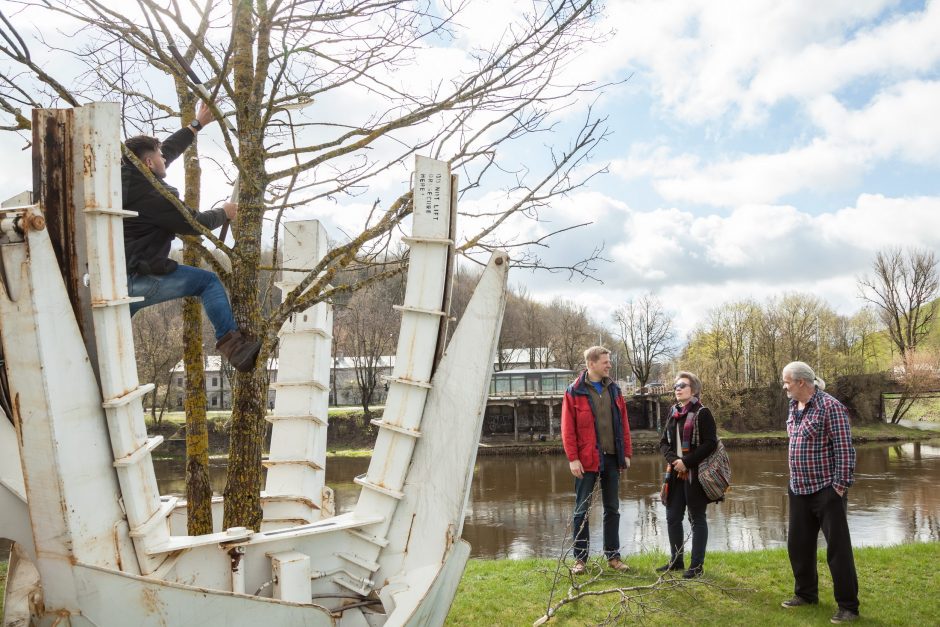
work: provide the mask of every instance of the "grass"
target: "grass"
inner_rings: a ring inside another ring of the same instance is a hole
[[[861,426],[852,426],[852,438],[879,439],[893,439],[920,440],[934,438],[938,434],[918,429],[885,423],[877,423]],[[719,434],[720,438],[742,440],[766,438],[787,438],[786,430],[743,432],[732,432],[719,428]]]
[[[5,588],[7,569],[8,565],[7,561],[0,561],[0,617],[3,617],[3,610],[5,595]]]
[[[358,414],[361,415],[363,410],[361,406],[342,406],[340,407],[330,407],[328,413],[328,417],[341,417]],[[181,411],[168,411],[163,414],[162,422],[180,425],[185,423],[186,417],[185,412]],[[231,410],[221,410],[219,411],[207,411],[207,418],[210,420],[228,420],[231,415]],[[373,411],[381,412],[385,406],[370,406]],[[149,426],[152,422],[150,414],[146,412],[145,419]]]
[[[792,596],[793,580],[785,548],[751,552],[708,553],[705,577],[672,590],[660,590],[643,599],[647,612],[642,621],[649,625],[702,624],[733,625],[771,624],[776,625],[828,624],[828,619],[836,610],[824,549],[818,553],[820,605],[788,610],[780,607],[780,602]],[[883,547],[868,547],[855,550],[860,589],[860,625],[935,624],[940,612],[940,577],[935,566],[940,557],[940,542]],[[446,625],[529,626],[545,612],[556,561],[552,560],[472,560],[467,565]],[[616,602],[615,596],[591,597],[563,607],[548,625],[578,626],[603,622]],[[600,590],[617,586],[647,585],[657,580],[652,569],[666,561],[664,554],[648,553],[626,557],[633,570],[626,574],[608,574],[588,589]],[[568,577],[562,576],[559,594],[566,595]],[[635,619],[621,618],[623,624]]]
[[[355,448],[346,449],[342,448],[338,448],[334,449],[327,450],[327,457],[330,458],[342,457],[351,458],[366,458],[371,457],[373,453],[373,449]]]
[[[904,418],[910,420],[919,420],[936,422],[940,421],[940,398],[922,398],[916,400],[908,411]],[[885,411],[890,415],[894,410],[897,403],[897,399],[899,395],[885,395]]]

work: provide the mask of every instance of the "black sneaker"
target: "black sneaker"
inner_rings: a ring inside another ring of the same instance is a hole
[[[680,563],[674,563],[670,562],[655,569],[655,572],[660,573],[665,573],[671,571],[681,571],[685,569],[684,564]]]
[[[818,601],[810,601],[798,596],[794,596],[793,598],[786,600],[781,603],[781,606],[785,608],[790,609],[807,605],[814,605],[818,603]]]
[[[704,574],[704,570],[702,566],[696,566],[688,569],[682,575],[684,579],[691,579],[695,578],[700,577]]]
[[[830,622],[835,624],[851,622],[859,619],[859,614],[850,610],[840,608],[831,618]]]

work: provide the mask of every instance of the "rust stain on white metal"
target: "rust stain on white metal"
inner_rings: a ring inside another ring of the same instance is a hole
[[[160,600],[156,589],[150,587],[146,587],[141,592],[142,607],[147,615],[154,614],[158,616],[161,624],[167,625],[163,615],[163,604]]]
[[[441,558],[442,565],[446,560],[452,546],[457,540],[455,527],[452,523],[447,526],[445,533],[445,546]]]
[[[32,231],[39,231],[44,230],[46,226],[46,222],[44,217],[40,215],[31,214],[26,217],[25,223],[26,229]]]
[[[410,522],[407,538],[404,547],[403,553],[407,556],[410,542],[411,534],[414,527],[416,514],[413,514],[412,517],[411,524]]]
[[[20,405],[20,396],[18,392],[14,396],[11,409],[13,413],[12,419],[16,428],[16,433],[18,437],[20,450],[23,451],[23,434],[21,426]],[[24,479],[25,481],[25,474]]]
[[[93,145],[85,144],[83,153],[83,171],[85,176],[90,176],[96,171],[95,166],[95,153]]]
[[[112,539],[114,543],[115,554],[117,561],[117,568],[122,571],[124,570],[122,557],[120,547],[119,527],[119,523],[113,527],[112,534]]]

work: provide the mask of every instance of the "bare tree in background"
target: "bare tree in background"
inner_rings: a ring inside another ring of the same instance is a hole
[[[556,359],[559,366],[577,372],[583,367],[584,360],[583,356],[584,350],[593,344],[592,338],[596,338],[597,331],[587,315],[587,307],[566,299],[555,299],[549,307],[553,310],[554,334],[556,338],[554,343]]]
[[[901,420],[919,396],[921,386],[910,383],[922,380],[913,372],[924,360],[918,353],[921,343],[926,337],[936,316],[940,291],[940,274],[937,255],[932,251],[913,248],[904,250],[896,247],[878,251],[872,266],[872,274],[858,278],[858,285],[861,298],[874,305],[882,321],[888,329],[888,333],[900,361],[902,391],[891,417],[891,422],[896,423]]]
[[[629,300],[615,311],[614,319],[618,326],[618,339],[622,343],[626,360],[640,387],[645,386],[650,379],[655,365],[671,356],[675,336],[672,326],[672,317],[665,312],[659,299],[648,293],[636,299]]]
[[[596,93],[602,86],[581,81],[571,67],[583,45],[604,36],[595,30],[599,4],[594,0],[534,0],[490,45],[470,51],[467,63],[436,76],[427,60],[437,42],[459,39],[464,33],[458,15],[472,0],[455,4],[405,1],[340,0],[327,4],[297,0],[170,3],[145,0],[124,3],[118,11],[97,0],[21,0],[4,5],[15,7],[17,23],[40,25],[52,16],[89,45],[55,51],[87,63],[89,72],[68,84],[58,81],[32,54],[11,21],[4,19],[0,53],[12,63],[0,78],[0,127],[21,133],[31,125],[20,109],[119,97],[125,108],[125,132],[159,134],[179,125],[180,110],[175,100],[158,92],[168,78],[196,87],[168,50],[171,43],[193,53],[192,64],[217,96],[209,102],[217,118],[234,118],[237,133],[220,128],[228,162],[223,170],[240,183],[239,213],[233,227],[235,242],[229,246],[207,231],[199,231],[232,260],[231,273],[219,266],[203,248],[203,261],[214,268],[230,292],[236,322],[264,342],[255,371],[236,375],[223,526],[259,527],[267,358],[275,348],[278,330],[291,314],[401,272],[390,268],[353,284],[336,284],[337,274],[350,264],[374,262],[412,211],[410,191],[374,204],[358,228],[324,257],[280,305],[265,313],[262,298],[270,291],[261,272],[262,225],[269,220],[277,237],[280,223],[295,208],[368,194],[378,176],[406,178],[415,152],[447,161],[461,177],[461,201],[477,190],[502,188],[502,198],[483,211],[463,213],[469,232],[455,247],[470,258],[479,258],[496,248],[512,248],[515,267],[545,268],[589,277],[600,250],[567,262],[563,268],[546,265],[537,252],[552,234],[524,235],[513,218],[539,220],[539,213],[556,199],[577,189],[598,172],[585,162],[607,131],[590,110],[557,147],[544,147],[548,131],[556,131],[554,113]],[[505,147],[530,141],[540,133],[545,166],[511,160]],[[423,78],[407,81],[412,68],[422,68]],[[559,225],[556,234],[578,225]]]
[[[180,304],[175,302],[158,304],[140,311],[134,318],[133,332],[136,349],[136,360],[139,376],[142,383],[153,383],[156,388],[145,397],[145,403],[149,400],[151,419],[158,425],[161,421],[166,407],[167,393],[172,377],[172,370],[181,358],[183,353],[182,330],[178,323]]]
[[[334,321],[337,347],[352,361],[364,414],[362,428],[367,429],[372,416],[370,407],[375,390],[382,384],[380,376],[385,365],[381,359],[393,353],[396,345],[400,319],[392,310],[392,306],[402,301],[402,284],[400,280],[391,279],[356,292],[345,307],[336,309]]]

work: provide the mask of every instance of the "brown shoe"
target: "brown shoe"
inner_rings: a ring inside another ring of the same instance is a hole
[[[581,560],[577,560],[574,565],[570,570],[571,574],[576,575],[580,575],[586,573],[586,566],[585,562]]]
[[[619,558],[615,558],[608,560],[608,564],[611,569],[621,572],[626,572],[630,570],[630,567],[626,564]]]
[[[239,330],[233,330],[226,334],[217,342],[216,347],[235,369],[241,372],[250,372],[254,367],[261,345],[259,341],[248,338]]]

